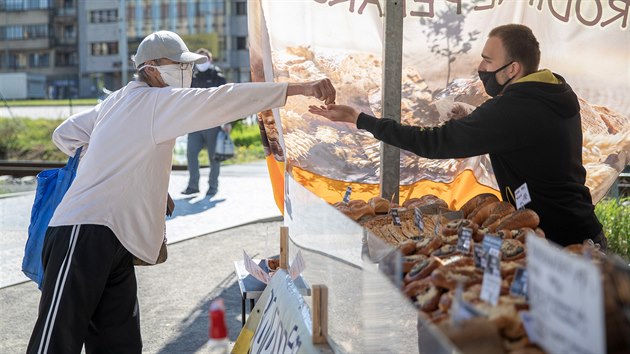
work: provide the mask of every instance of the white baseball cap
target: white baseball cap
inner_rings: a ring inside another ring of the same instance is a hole
[[[144,38],[138,47],[136,55],[132,58],[137,68],[147,61],[165,58],[178,62],[185,63],[191,63],[200,64],[205,62],[209,59],[206,56],[190,52],[181,37],[174,32],[166,31],[159,31],[151,34]]]

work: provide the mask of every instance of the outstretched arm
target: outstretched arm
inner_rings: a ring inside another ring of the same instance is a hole
[[[360,112],[354,108],[350,106],[342,105],[328,104],[327,106],[309,106],[309,112],[315,114],[320,115],[332,121],[351,123],[356,125],[357,120]]]
[[[328,78],[310,82],[302,83],[289,83],[287,90],[287,96],[300,95],[314,97],[322,101],[328,105],[334,103],[336,98],[336,92],[331,82]]]

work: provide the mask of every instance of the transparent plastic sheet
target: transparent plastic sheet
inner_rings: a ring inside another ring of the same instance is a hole
[[[302,275],[311,285],[322,284],[328,286],[328,326],[329,344],[336,353],[414,353],[419,351],[418,338],[422,340],[425,348],[432,349],[422,353],[434,353],[433,348],[448,348],[443,352],[453,352],[451,344],[429,323],[419,317],[419,313],[401,291],[401,256],[399,252],[379,239],[299,184],[287,174],[285,178],[285,224],[289,229],[289,261],[293,258],[300,250],[307,266]],[[311,299],[307,296],[306,301],[310,303]]]

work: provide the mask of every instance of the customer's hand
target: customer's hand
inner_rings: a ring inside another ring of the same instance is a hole
[[[309,112],[322,116],[332,121],[343,122],[355,124],[360,113],[359,111],[350,106],[344,105],[340,105],[330,104],[326,106],[315,106],[313,105],[309,106]]]
[[[287,96],[300,95],[314,97],[322,101],[326,104],[331,104],[335,102],[336,96],[336,91],[333,86],[331,82],[328,78],[324,78],[326,79],[322,79],[310,82],[302,83],[290,83],[287,90]]]

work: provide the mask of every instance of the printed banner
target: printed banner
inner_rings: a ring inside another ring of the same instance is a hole
[[[438,126],[451,119],[462,117],[489,98],[476,74],[483,46],[490,30],[501,24],[520,23],[531,27],[541,46],[541,68],[547,68],[562,75],[579,95],[583,122],[583,162],[587,172],[586,185],[590,188],[594,204],[601,199],[630,160],[630,35],[628,29],[630,3],[625,0],[527,0],[517,1],[495,0],[406,0],[404,4],[404,34],[402,74],[402,122],[424,127]],[[337,103],[350,105],[376,116],[381,114],[381,94],[384,2],[376,0],[311,0],[295,1],[262,0],[249,2],[250,53],[253,81],[306,81],[329,77],[339,93]],[[362,200],[379,194],[379,142],[366,132],[310,114],[307,110],[309,104],[320,104],[315,98],[291,97],[283,109],[258,115],[277,203],[282,210],[282,174],[277,172],[285,168],[305,187],[330,203],[340,201],[348,184],[353,186],[353,198]],[[498,192],[488,155],[462,159],[430,160],[401,150],[401,200],[434,193],[455,209],[480,192]]]

